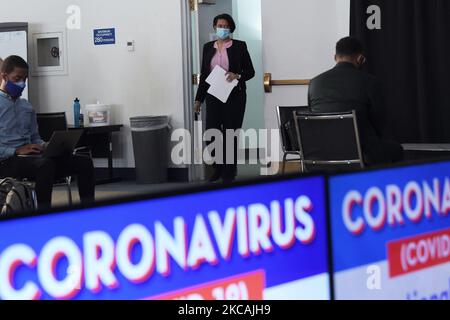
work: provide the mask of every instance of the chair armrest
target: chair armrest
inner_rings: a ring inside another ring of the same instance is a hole
[[[73,155],[89,155],[92,159],[92,152],[90,148],[88,147],[79,147],[74,149]]]

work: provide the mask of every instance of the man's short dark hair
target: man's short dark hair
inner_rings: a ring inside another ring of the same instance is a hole
[[[349,56],[353,57],[363,53],[363,47],[361,42],[357,39],[353,37],[347,37],[338,41],[336,45],[336,55],[341,56]]]
[[[236,25],[234,19],[228,14],[222,14],[217,16],[214,19],[213,25],[215,28],[218,22],[218,21],[222,19],[227,21],[230,27],[230,32],[233,33],[236,29]]]
[[[26,69],[24,70],[29,70],[29,66],[27,62],[22,58],[18,56],[14,55],[12,55],[5,59],[1,67],[1,73],[4,73],[9,74],[13,72],[15,68]]]

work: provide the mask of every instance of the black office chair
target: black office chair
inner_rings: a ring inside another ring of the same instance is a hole
[[[44,141],[49,141],[55,131],[64,131],[68,130],[67,118],[65,112],[58,112],[56,113],[41,113],[37,114],[37,121],[39,133],[41,137]],[[58,182],[54,185],[61,186],[66,186],[67,190],[69,205],[73,205],[73,200],[72,196],[71,187],[72,178],[73,177],[69,176],[64,178],[62,182]],[[88,156],[92,158],[92,154],[89,148],[85,147],[79,147],[75,149],[74,154],[80,155],[84,155]]]
[[[309,108],[306,106],[277,106],[277,113],[278,125],[281,133],[282,145],[283,156],[282,169],[282,174],[286,173],[285,172],[287,162],[292,162],[301,160],[301,155],[299,146],[297,141],[297,137],[294,119],[292,114],[295,112],[308,112]],[[291,156],[294,158],[288,158]]]
[[[293,115],[295,122],[297,133],[297,137],[300,148],[302,172],[321,171],[347,171],[364,168],[364,164],[359,135],[356,113],[354,112],[336,113],[310,113],[294,112]]]

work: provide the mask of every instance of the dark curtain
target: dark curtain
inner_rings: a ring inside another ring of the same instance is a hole
[[[435,143],[450,142],[450,0],[351,0],[351,35],[356,37],[363,42],[368,60],[365,68],[382,82],[386,104],[385,118],[387,130],[384,135],[403,143],[419,142],[424,143]],[[378,5],[381,9],[382,30],[370,30],[366,27],[369,16],[366,9],[371,5]]]

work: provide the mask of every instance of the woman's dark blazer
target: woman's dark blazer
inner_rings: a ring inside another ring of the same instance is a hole
[[[245,92],[246,88],[246,82],[255,76],[255,72],[252,61],[245,42],[237,40],[233,40],[233,45],[229,48],[227,50],[229,61],[229,72],[240,74],[241,78],[237,87],[240,90]],[[211,61],[216,53],[216,49],[214,46],[215,41],[207,43],[204,47],[200,83],[195,100],[203,103],[205,101],[209,85],[206,81],[211,72]]]

